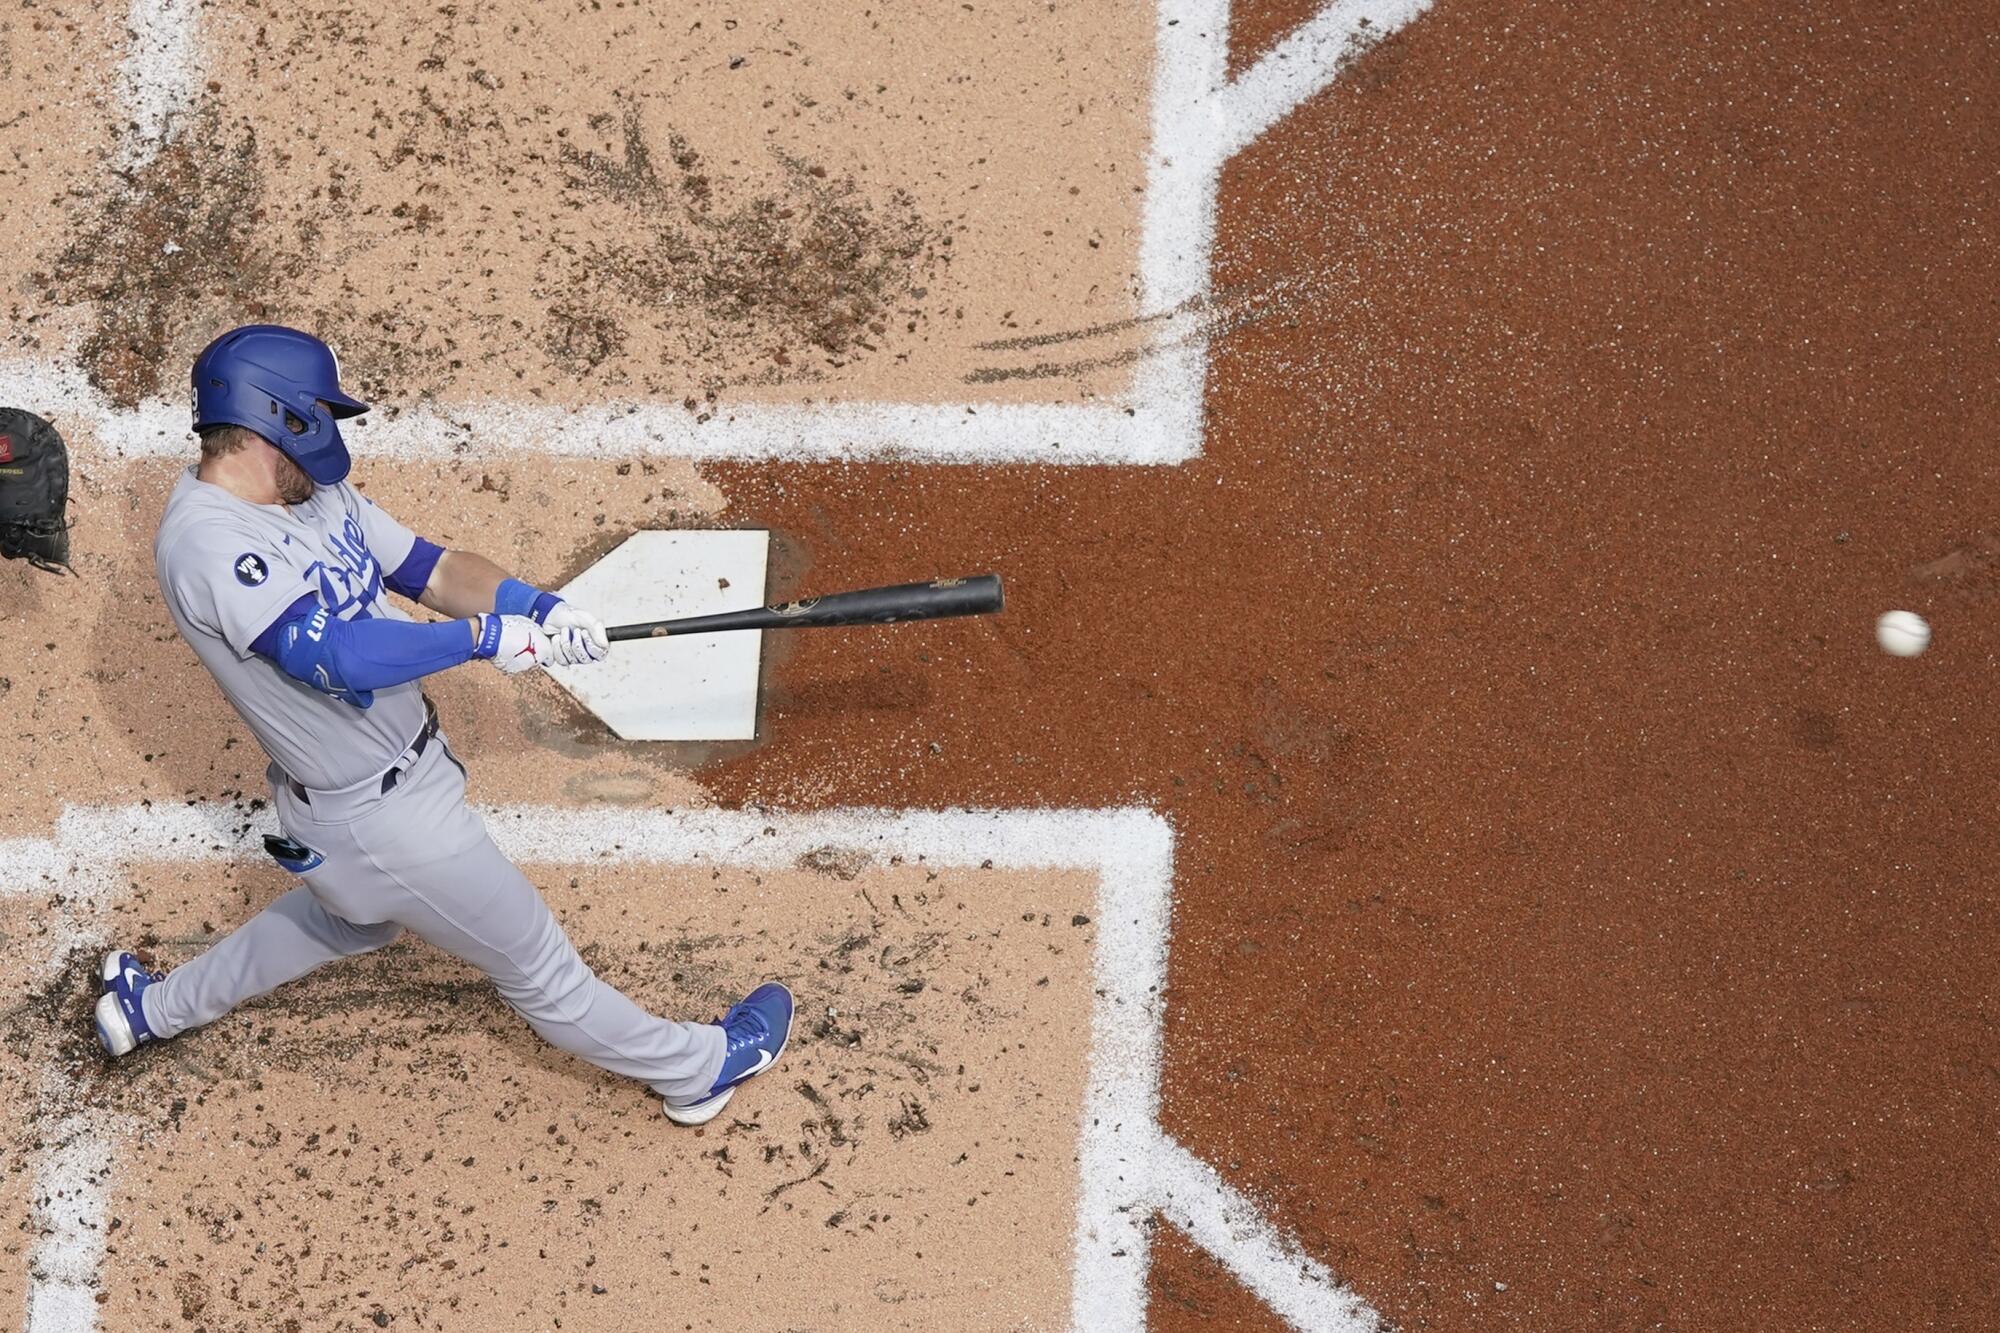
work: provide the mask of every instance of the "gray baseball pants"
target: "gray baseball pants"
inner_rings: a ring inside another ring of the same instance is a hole
[[[675,1022],[653,1016],[594,974],[577,953],[539,893],[493,842],[479,816],[464,804],[465,775],[439,736],[410,764],[393,790],[382,794],[378,778],[340,793],[311,793],[302,801],[274,769],[272,786],[280,824],[288,835],[322,855],[325,860],[297,877],[303,881],[216,944],[142,993],[145,1023],[157,1037],[169,1037],[211,1020],[327,962],[386,946],[406,930],[484,971],[504,999],[548,1042],[607,1070],[643,1081],[662,1097],[691,1098],[706,1094],[721,1070],[725,1044],[719,1026]]]

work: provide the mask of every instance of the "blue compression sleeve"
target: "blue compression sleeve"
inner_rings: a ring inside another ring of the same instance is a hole
[[[426,587],[437,563],[444,553],[443,548],[417,536],[410,552],[396,570],[384,576],[384,583],[393,591],[410,600],[418,600]]]
[[[383,619],[340,620],[330,617],[322,606],[308,614],[283,620],[274,626],[276,652],[268,653],[286,673],[320,691],[365,709],[372,704],[372,690],[414,680],[470,660],[475,647],[465,621],[422,623]],[[260,652],[273,633],[268,630],[254,645]]]
[[[291,622],[304,619],[320,604],[315,594],[307,593],[296,599],[263,630],[251,644],[252,651],[276,662],[284,629]]]

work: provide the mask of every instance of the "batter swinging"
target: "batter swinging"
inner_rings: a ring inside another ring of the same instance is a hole
[[[477,657],[511,675],[551,662],[578,665],[601,660],[610,648],[601,623],[558,597],[511,578],[481,555],[441,548],[415,535],[345,482],[351,464],[337,424],[368,409],[340,390],[334,353],[319,339],[285,327],[253,325],[226,332],[199,355],[193,369],[194,426],[203,457],[177,481],[154,542],[157,575],[175,624],[272,760],[268,775],[283,837],[266,843],[298,884],[194,961],[167,973],[148,972],[130,952],[104,956],[95,1026],[111,1056],[198,1026],[327,962],[387,945],[405,929],[485,971],[503,998],[547,1041],[604,1068],[648,1083],[673,1122],[698,1125],[716,1116],[741,1082],[769,1067],[783,1050],[793,1015],[792,995],[776,982],[758,986],[717,1024],[678,1023],[650,1015],[587,968],[532,884],[502,854],[464,801],[465,778],[417,681]],[[384,597],[385,589],[454,619],[418,624]]]

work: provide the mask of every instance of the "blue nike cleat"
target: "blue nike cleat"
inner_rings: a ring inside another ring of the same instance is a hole
[[[737,1086],[772,1066],[785,1048],[794,1013],[794,999],[785,985],[773,982],[760,985],[725,1015],[721,1023],[726,1042],[724,1063],[714,1085],[706,1094],[689,1102],[663,1098],[663,1112],[673,1123],[690,1126],[703,1124],[715,1117],[729,1101]]]
[[[95,1007],[95,1022],[98,1039],[112,1057],[122,1056],[155,1037],[146,1024],[140,998],[146,988],[163,977],[164,972],[147,972],[135,954],[113,951],[104,955],[100,973],[102,993]]]

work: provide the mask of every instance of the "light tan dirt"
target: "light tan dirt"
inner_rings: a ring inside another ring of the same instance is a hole
[[[353,385],[389,418],[426,400],[664,401],[714,417],[735,401],[1073,401],[1119,393],[1155,326],[1132,322],[1153,15],[1141,2],[790,10],[780,5],[204,6],[202,93],[150,164],[118,174],[113,74],[127,36],[125,0],[12,10],[0,24],[0,187],[18,202],[0,269],[9,312],[0,356],[77,364],[112,406],[182,398],[189,358],[216,331],[247,319],[301,323],[334,339]],[[766,973],[792,980],[807,1008],[785,1066],[706,1132],[674,1132],[639,1090],[548,1051],[465,970],[415,942],[325,973],[111,1073],[89,1033],[94,931],[182,962],[286,886],[270,866],[146,866],[102,904],[1,888],[1,1302],[19,1310],[34,1236],[29,1199],[39,1132],[85,1106],[121,1139],[103,1320],[215,1328],[428,1326],[537,1327],[656,1323],[663,1307],[693,1327],[1066,1327],[1076,1125],[1088,1031],[1091,884],[1085,876],[860,871],[837,860],[780,876],[671,871],[536,873],[595,962],[656,1008],[714,1010]],[[150,542],[179,463],[111,461],[90,428],[54,413],[74,452],[75,581],[0,563],[0,744],[17,763],[0,837],[47,838],[65,804],[221,800],[267,829],[262,756],[172,628],[154,586]],[[684,463],[373,463],[357,430],[357,476],[371,496],[430,538],[483,551],[532,580],[559,584],[634,529],[738,522],[724,495]],[[706,804],[688,748],[618,746],[549,680],[509,681],[475,664],[430,683],[479,801],[670,806]],[[917,756],[936,753],[909,708],[946,684],[900,660],[815,684],[815,708],[884,718]],[[823,511],[797,532],[828,547],[851,538]],[[774,553],[775,593],[813,557],[802,547]],[[836,800],[854,776],[833,762],[815,790]]]
[[[12,1046],[0,1063],[0,1310],[21,1311],[27,1290],[28,1262],[38,1238],[33,1217],[35,1148],[44,1126],[35,1108],[48,1070],[47,1059],[53,1052],[26,1044]],[[6,886],[0,886],[0,1032],[9,1035],[20,1028],[35,990],[46,978],[39,966],[48,954],[48,935],[56,916],[46,901],[26,896],[6,896]]]
[[[544,871],[537,878],[595,967],[656,1010],[709,1017],[761,977],[786,979],[800,998],[800,1019],[783,1063],[699,1133],[667,1125],[650,1095],[543,1046],[471,971],[413,940],[328,968],[202,1030],[149,1049],[111,1077],[81,1039],[59,1038],[55,1058],[75,1060],[77,1097],[119,1142],[104,1281],[107,1327],[198,1322],[211,1329],[362,1327],[378,1310],[409,1327],[655,1326],[665,1308],[689,1328],[1064,1328],[1089,1007],[1094,883],[1088,875],[870,868],[828,853],[812,867],[778,873],[626,867]],[[113,915],[152,928],[161,960],[180,962],[285,885],[273,869],[216,865],[136,867]],[[42,1009],[80,1008],[88,997],[73,985]]]
[[[1122,360],[1017,378],[980,373],[1022,361],[982,342],[1127,320],[1134,312],[1139,187],[1143,181],[1153,15],[1142,3],[797,8],[779,3],[403,4],[204,9],[205,90],[158,159],[128,180],[77,169],[64,247],[36,255],[28,284],[70,310],[50,348],[75,343],[94,381],[116,402],[181,393],[178,369],[217,330],[248,318],[300,323],[327,335],[367,394],[591,402],[617,396],[706,405],[707,396],[887,400],[1077,399],[1117,391],[1128,373]]]
[[[24,1310],[28,1286],[28,1260],[35,1241],[30,1225],[30,1196],[32,1177],[26,1169],[15,1170],[12,1165],[13,1150],[10,1145],[8,1173],[0,1180],[0,1307],[10,1311]],[[10,1112],[5,1123],[12,1145],[16,1116]]]
[[[150,551],[154,528],[180,466],[152,463],[131,466],[83,465],[75,478],[74,579],[54,579],[15,561],[0,566],[0,748],[20,758],[8,808],[0,814],[0,836],[43,836],[63,805],[151,800],[265,798],[264,756],[177,633],[159,598]],[[354,477],[379,504],[433,540],[479,549],[530,580],[560,585],[639,526],[700,526],[716,521],[721,498],[683,462],[553,462],[503,466],[439,462],[390,466],[360,459]],[[481,663],[470,663],[430,682],[452,742],[472,768],[475,800],[687,804],[700,801],[677,750],[619,745],[546,676],[509,681]],[[534,763],[481,763],[481,755],[535,753]]]
[[[67,243],[78,203],[72,192],[109,177],[105,165],[120,112],[114,110],[109,70],[117,63],[124,39],[125,4],[104,0],[89,4],[56,1],[31,7],[11,5],[0,15],[0,197],[5,199],[7,245],[0,248],[0,290],[5,296],[6,316],[0,323],[0,357],[47,349],[74,326],[29,277]]]

